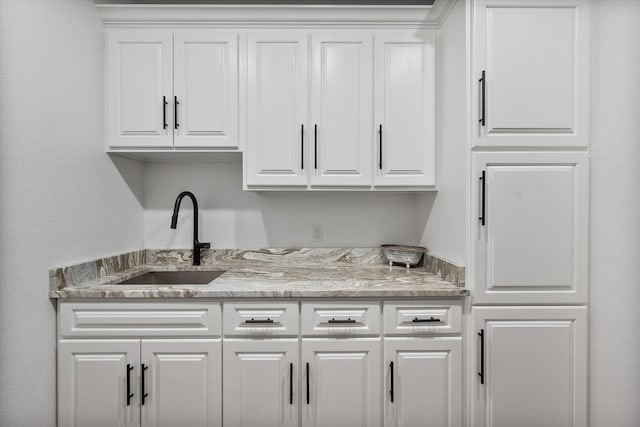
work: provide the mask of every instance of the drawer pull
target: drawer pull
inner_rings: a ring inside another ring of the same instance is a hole
[[[146,364],[142,364],[141,367],[142,372],[141,373],[141,405],[145,405],[145,399],[148,395],[149,394],[145,392],[145,372],[148,368],[149,367],[144,365]]]
[[[245,321],[246,324],[271,324],[275,321],[269,318],[265,319],[256,319],[252,318],[250,319]]]
[[[356,323],[356,320],[350,318],[346,319],[337,319],[333,318],[329,320],[328,323],[333,324],[340,323],[344,324],[345,323],[350,323],[348,324]]]
[[[413,323],[423,323],[438,322],[442,321],[438,318],[431,317],[429,318],[422,318],[414,317],[412,320]]]
[[[486,118],[485,112],[486,102],[486,98],[485,89],[486,85],[485,70],[482,71],[482,76],[479,80],[481,95],[481,116],[479,120],[480,125],[484,127],[485,126]]]
[[[174,129],[178,129],[180,125],[179,126],[178,119],[178,105],[180,104],[177,99],[177,96],[174,96]]]
[[[289,399],[290,405],[293,405],[293,373],[294,375],[293,368],[293,363],[290,363],[289,382],[289,389],[290,387],[289,394]]]
[[[163,96],[163,129],[167,129],[168,125],[166,117],[166,107],[168,104],[168,102],[166,100],[166,96]]]
[[[310,367],[308,361],[306,364],[306,404],[309,405],[310,403]]]
[[[127,395],[127,406],[130,406],[131,402],[131,398],[135,395],[131,392],[130,376],[131,377],[130,373],[134,368],[129,364],[127,364],[127,375],[126,379]]]
[[[392,361],[389,366],[390,366],[390,391],[389,389],[390,395],[390,400],[392,404],[394,401],[394,362]]]
[[[485,350],[484,329],[481,329],[479,333],[478,332],[478,336],[480,340],[480,372],[478,372],[478,376],[480,377],[480,382],[483,386],[484,385],[485,373],[485,363],[484,356]]]

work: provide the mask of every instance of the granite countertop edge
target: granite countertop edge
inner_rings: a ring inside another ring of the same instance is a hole
[[[195,267],[189,264],[186,253],[173,251],[168,258],[162,258],[155,252],[139,251],[72,266],[50,269],[50,284],[49,297],[53,299],[157,299],[168,298],[187,299],[200,298],[221,299],[244,298],[322,298],[345,297],[371,298],[424,297],[463,297],[470,294],[459,282],[453,284],[441,271],[431,272],[424,268],[409,269],[399,266],[391,267],[382,263],[371,261],[371,253],[367,253],[367,262],[327,262],[328,251],[321,254],[323,262],[303,262],[308,258],[300,258],[292,263],[262,263],[244,259],[236,260],[218,256],[214,261]],[[208,285],[123,285],[118,283],[151,271],[226,271]],[[349,256],[364,257],[363,252],[350,252]],[[438,259],[439,270],[443,264],[448,268],[446,262]],[[287,252],[289,259],[299,253]],[[464,267],[452,266],[461,270],[464,278]],[[317,257],[319,252],[315,249],[313,253]],[[456,278],[462,274],[456,270]]]

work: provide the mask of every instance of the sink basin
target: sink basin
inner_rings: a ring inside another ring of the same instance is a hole
[[[153,272],[149,272],[133,278],[123,281],[117,284],[162,285],[204,285],[209,283],[224,273],[226,271],[157,271]]]

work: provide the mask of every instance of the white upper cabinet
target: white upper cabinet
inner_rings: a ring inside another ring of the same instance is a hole
[[[403,35],[375,35],[375,87],[376,165],[375,186],[435,186],[435,37],[433,32],[418,31]]]
[[[588,353],[587,330],[587,307],[472,307],[472,338],[477,341],[470,340],[471,359],[470,402],[471,416],[470,423],[472,427],[527,426],[579,427],[587,425],[587,357]]]
[[[561,147],[588,146],[588,92],[589,88],[588,21],[588,8],[586,0],[528,0],[515,2],[511,0],[479,0],[474,3],[473,73],[472,100],[474,119],[472,129],[474,146]]]
[[[308,41],[306,33],[289,31],[285,32],[273,32],[265,31],[248,35],[248,54],[247,123],[246,184],[250,186],[306,186],[308,179],[304,169],[309,167],[304,157],[305,136],[309,134],[305,126],[307,119],[308,65]]]
[[[210,30],[110,29],[107,32],[107,53],[108,145],[115,148],[233,148],[238,146],[238,45],[236,33]]]
[[[311,123],[313,134],[313,146],[309,168],[313,170],[310,180],[312,186],[334,185],[347,186],[370,186],[372,166],[372,128],[371,119],[373,64],[371,33],[353,31],[348,32],[314,33],[311,38],[312,72]]]
[[[473,169],[477,184],[472,186],[473,214],[478,213],[472,233],[473,293],[474,303],[583,303],[587,302],[588,262],[589,186],[588,173],[589,160],[587,153],[547,153],[520,152],[516,153],[474,153]]]
[[[278,32],[265,31],[248,35],[247,141],[245,183],[252,190],[267,187],[368,189],[375,188],[433,188],[435,184],[435,36],[433,31],[423,31],[321,30],[305,33],[285,30]]]
[[[172,69],[172,32],[164,30],[145,30],[128,29],[107,31],[107,100],[108,104],[107,127],[109,145],[113,147],[171,147],[173,143],[173,124],[170,118],[173,110]]]
[[[237,34],[204,30],[181,30],[174,33],[174,104],[178,102],[174,115],[175,147],[233,147],[238,145],[238,81]]]

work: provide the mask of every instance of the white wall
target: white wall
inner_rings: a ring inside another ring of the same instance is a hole
[[[417,207],[418,231],[421,235],[420,244],[427,247],[433,254],[467,265],[468,205],[467,187],[468,177],[468,148],[466,130],[466,68],[465,1],[458,1],[450,13],[438,34],[437,67],[437,127],[436,131],[437,151],[437,176],[439,191],[435,193],[418,194],[417,199]]]
[[[103,36],[91,0],[1,0],[0,5],[0,352],[0,426],[55,426],[55,310],[48,296],[48,268],[143,247],[141,195],[142,185],[142,166],[137,162],[118,160],[117,166],[104,154],[102,132],[102,114]]]
[[[145,242],[146,248],[190,248],[193,226],[191,200],[184,199],[181,206],[177,231],[169,228],[175,198],[183,190],[192,191],[198,199],[200,211],[200,241],[211,242],[212,247],[221,248],[297,247],[376,246],[383,243],[397,243],[418,244],[419,234],[415,232],[416,210],[414,193],[268,192],[242,192],[242,165],[238,163],[146,163],[144,172]],[[323,224],[323,242],[312,242],[312,224]]]
[[[640,163],[640,49],[638,45],[640,38],[640,1],[634,0],[593,1],[592,30],[592,103],[591,250],[590,317],[590,419],[592,426],[640,426]]]

